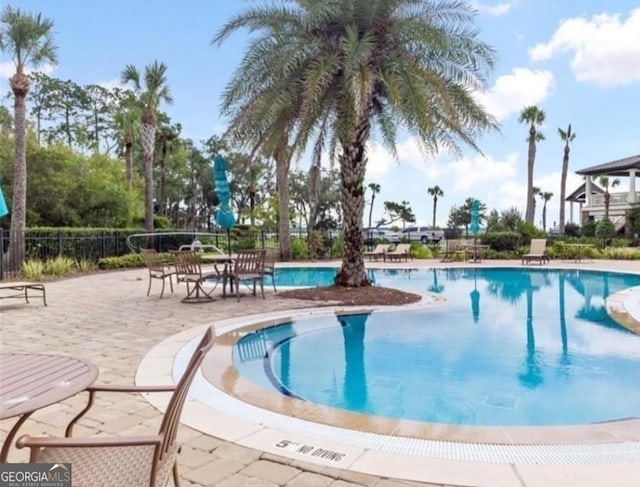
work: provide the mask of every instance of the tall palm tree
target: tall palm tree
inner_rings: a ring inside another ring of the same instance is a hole
[[[539,187],[532,186],[532,192],[533,198],[531,212],[532,210],[533,220],[535,220],[536,206],[536,201],[535,197],[541,193],[541,191]]]
[[[371,284],[364,267],[363,251],[364,179],[367,162],[367,145],[371,132],[377,126],[386,145],[396,154],[397,124],[417,134],[426,152],[442,147],[459,152],[464,144],[477,150],[476,137],[496,127],[495,121],[475,99],[472,92],[484,86],[495,57],[493,49],[479,40],[473,26],[475,14],[466,4],[456,1],[378,0],[285,0],[247,9],[230,20],[215,36],[214,42],[220,43],[237,30],[246,28],[255,33],[248,51],[223,94],[222,111],[230,120],[228,134],[234,142],[249,144],[258,142],[268,147],[275,147],[285,127],[294,153],[301,155],[312,141],[315,155],[327,148],[332,160],[337,158],[340,164],[343,228],[345,243],[342,266],[335,280],[336,285],[363,286]]]
[[[140,129],[140,123],[141,113],[139,108],[134,106],[118,112],[114,116],[114,126],[116,131],[119,135],[124,151],[126,174],[126,185],[128,190],[132,191],[133,171],[133,147],[136,139],[139,135]]]
[[[519,122],[529,124],[529,135],[527,139],[528,145],[528,162],[527,199],[525,215],[525,221],[533,225],[535,216],[535,200],[533,190],[533,180],[535,160],[537,142],[544,140],[545,138],[543,134],[537,130],[537,126],[541,125],[544,121],[546,117],[545,112],[536,106],[529,106],[524,108],[519,117]]]
[[[619,179],[614,179],[611,182],[607,176],[601,176],[598,180],[599,185],[604,188],[604,204],[605,208],[604,219],[609,220],[609,211],[611,195],[609,191],[610,186],[612,188],[617,186],[621,183]]]
[[[443,190],[437,185],[433,186],[435,187],[428,188],[428,194],[433,197],[433,222],[432,226],[435,230],[436,226],[436,213],[438,197],[444,196]]]
[[[560,206],[559,219],[559,229],[561,234],[564,234],[565,220],[565,214],[566,182],[568,170],[570,149],[570,144],[575,139],[576,135],[573,131],[570,123],[566,131],[565,131],[558,127],[558,133],[562,141],[565,142],[563,160],[561,178]]]
[[[546,231],[547,227],[546,222],[546,216],[547,204],[549,200],[553,197],[553,193],[551,192],[539,192],[538,194],[543,201],[542,216],[543,231]]]
[[[381,188],[380,184],[376,183],[369,183],[368,187],[371,191],[371,198],[369,215],[368,222],[368,228],[372,228],[372,215],[374,202],[376,194],[380,193],[381,189]]]
[[[25,71],[29,67],[36,68],[46,63],[57,64],[57,54],[53,39],[54,22],[37,14],[32,14],[6,6],[0,17],[0,51],[9,54],[16,67],[15,74],[9,79],[14,98],[15,167],[12,191],[13,191],[11,212],[10,237],[11,244],[10,251],[12,255],[10,261],[20,267],[25,256],[26,206],[27,180],[26,142],[26,99],[30,85],[30,79]]]
[[[155,60],[152,64],[145,66],[144,78],[134,65],[126,65],[121,74],[121,82],[126,83],[131,83],[136,93],[141,110],[143,156],[144,160],[145,194],[145,227],[148,232],[154,232],[154,203],[153,164],[155,144],[155,135],[157,123],[157,111],[161,102],[172,103],[172,98],[170,90],[167,84],[167,66]]]

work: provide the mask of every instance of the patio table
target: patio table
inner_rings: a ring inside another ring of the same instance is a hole
[[[489,245],[477,244],[465,244],[465,249],[471,253],[472,258],[469,262],[476,263],[480,263],[482,259],[482,255],[484,250],[491,248]]]
[[[54,404],[85,390],[94,383],[98,376],[98,369],[92,364],[76,358],[51,355],[23,354],[0,354],[0,420],[11,418],[20,416],[18,420],[11,429],[6,437],[0,452],[0,463],[6,463],[9,449],[18,430],[31,414],[38,409]]]
[[[216,271],[221,278],[227,278],[231,274],[230,269],[234,263],[234,259],[231,255],[214,253],[205,253],[200,255],[200,260],[204,263],[212,263]],[[232,278],[230,281],[230,290],[233,294],[234,287],[234,283]]]

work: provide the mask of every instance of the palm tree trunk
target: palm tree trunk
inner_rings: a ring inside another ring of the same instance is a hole
[[[546,231],[547,226],[546,225],[546,200],[544,204],[543,203],[542,217],[543,227],[543,231]]]
[[[609,219],[609,215],[610,197],[610,193],[608,192],[608,188],[607,186],[604,196],[604,204],[605,208],[604,219],[607,220]]]
[[[560,206],[559,219],[559,229],[561,234],[564,234],[565,224],[565,212],[566,184],[568,169],[569,157],[569,153],[570,149],[568,143],[565,146],[564,153],[562,169],[561,178]]]
[[[277,186],[279,210],[278,231],[280,256],[282,260],[287,261],[292,260],[292,255],[290,233],[289,193],[289,184],[288,186],[290,160],[288,148],[281,148],[275,152],[276,168],[276,182]]]
[[[25,257],[26,208],[27,172],[26,149],[26,106],[25,102],[29,87],[29,80],[23,73],[19,66],[17,72],[11,80],[11,85],[15,98],[14,110],[15,146],[15,169],[14,173],[10,231],[10,257],[9,262],[14,265],[10,270],[15,271],[19,270]]]
[[[142,138],[144,157],[145,194],[145,227],[148,232],[154,232],[154,211],[153,198],[154,194],[153,173],[153,162],[154,152],[155,134],[156,128],[154,122],[143,121],[142,128]]]
[[[369,214],[368,223],[368,228],[371,228],[372,226],[372,216],[373,206],[375,198],[375,192],[372,192],[371,203]]]
[[[363,185],[367,161],[365,144],[369,136],[370,124],[366,118],[360,122],[355,138],[351,143],[344,145],[340,159],[342,186],[342,202],[345,248],[341,268],[335,278],[335,285],[340,286],[355,287],[370,286],[371,282],[366,273],[363,255],[363,249],[364,245],[362,231],[362,224],[364,209],[364,189]]]
[[[166,206],[165,202],[166,198],[165,194],[166,190],[166,176],[167,156],[168,150],[167,145],[166,141],[164,145],[163,143],[161,162],[160,175],[159,202],[159,214],[166,217]]]
[[[533,177],[535,160],[536,148],[535,142],[536,136],[536,130],[534,125],[532,124],[529,131],[528,163],[527,197],[527,202],[525,216],[526,222],[532,224],[534,223],[534,205],[533,182]]]
[[[133,168],[133,143],[128,141],[125,145],[125,153],[126,175],[126,180],[127,190],[130,191],[132,190]]]
[[[434,196],[433,215],[433,221],[432,228],[435,229],[436,227],[436,216],[437,202],[437,198],[438,197]]]

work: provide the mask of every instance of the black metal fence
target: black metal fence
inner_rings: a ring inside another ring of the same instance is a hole
[[[192,244],[196,241],[204,245],[214,245],[225,252],[255,248],[278,249],[278,234],[272,231],[235,229],[228,233],[218,233],[179,231],[159,231],[152,234],[145,233],[141,230],[127,230],[61,229],[29,230],[24,234],[25,250],[23,260],[14,250],[19,247],[11,238],[9,231],[0,228],[0,279],[17,276],[20,272],[23,261],[32,260],[45,261],[59,257],[68,257],[78,262],[84,261],[97,262],[103,258],[121,256],[139,249],[153,247],[162,253]],[[336,232],[328,232],[323,235],[321,248],[315,253],[316,258],[333,258],[342,253],[337,245],[340,235]],[[293,229],[291,233],[294,256],[307,257],[304,249],[299,249],[307,234]]]

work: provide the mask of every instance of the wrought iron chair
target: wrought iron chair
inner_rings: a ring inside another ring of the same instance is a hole
[[[166,386],[121,386],[113,385],[93,386],[89,388],[89,404],[72,421],[67,428],[65,438],[55,438],[23,436],[17,440],[17,448],[30,448],[30,463],[73,463],[73,485],[109,487],[136,486],[164,487],[172,470],[174,485],[180,486],[177,465],[177,455],[179,451],[176,439],[181,412],[193,379],[205,355],[213,344],[215,339],[213,330],[209,328],[196,348],[182,377],[176,385]],[[91,408],[97,391],[112,392],[173,392],[170,399],[157,435],[125,437],[114,437],[70,438],[74,424]]]
[[[226,297],[226,286],[228,282],[232,287],[235,283],[236,289],[236,295],[238,302],[240,297],[239,286],[241,282],[245,283],[249,282],[253,284],[253,295],[256,296],[256,292],[257,284],[259,283],[263,300],[265,299],[264,290],[264,271],[265,255],[266,251],[263,249],[258,250],[240,250],[235,258],[232,267],[225,272],[223,279],[223,297]]]
[[[216,269],[208,271],[203,271],[199,254],[195,251],[180,251],[173,252],[176,271],[177,281],[186,283],[187,287],[187,296],[181,300],[186,303],[196,303],[210,301],[214,299],[211,295],[217,286],[221,278],[220,272]],[[203,286],[204,282],[215,280],[215,285],[208,292]]]
[[[156,250],[152,248],[150,249],[139,249],[144,258],[149,272],[149,282],[147,296],[149,296],[153,279],[158,279],[162,280],[162,287],[160,297],[162,299],[165,287],[165,281],[168,277],[172,294],[173,292],[172,276],[176,274],[176,269],[162,262]]]

